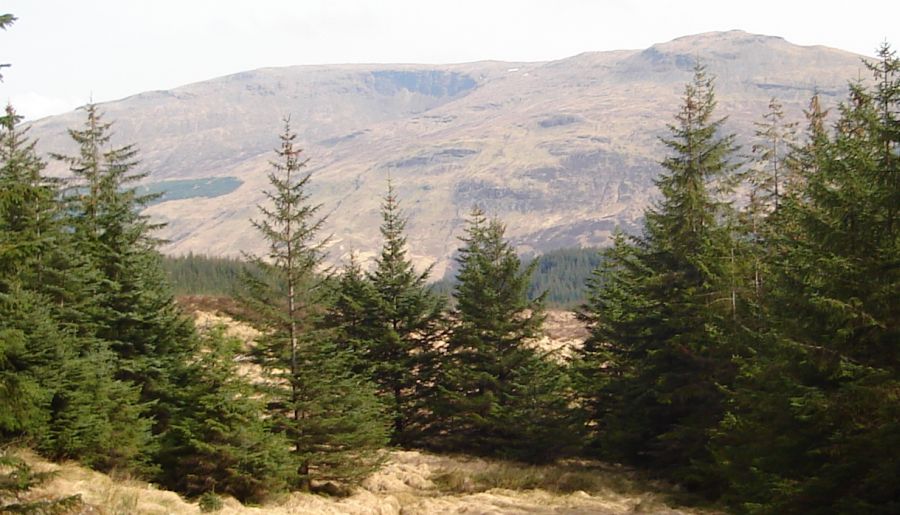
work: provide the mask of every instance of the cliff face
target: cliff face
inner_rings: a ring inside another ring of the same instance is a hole
[[[435,276],[442,276],[459,241],[466,212],[476,203],[507,222],[508,232],[522,251],[540,251],[563,246],[605,244],[616,226],[633,230],[654,194],[652,183],[664,150],[658,141],[678,107],[684,83],[690,78],[694,60],[698,57],[718,79],[719,113],[730,116],[726,128],[739,134],[749,150],[749,135],[773,95],[782,101],[789,116],[798,120],[814,90],[832,105],[843,98],[848,79],[856,78],[863,67],[859,56],[830,48],[797,46],[778,38],[733,31],[684,37],[643,50],[587,53],[554,62],[530,63],[483,62],[453,65],[336,65],[259,69],[168,90],[144,93],[102,105],[107,120],[115,121],[115,144],[137,142],[151,182],[181,180],[168,186],[181,191],[148,209],[148,213],[169,225],[160,235],[172,242],[163,250],[175,254],[192,252],[223,255],[262,251],[263,243],[249,226],[266,184],[266,170],[287,115],[305,148],[313,178],[313,198],[329,216],[327,231],[334,234],[333,261],[339,261],[355,250],[364,258],[374,255],[379,245],[379,205],[390,175],[409,219],[410,252],[421,265],[435,263]],[[79,112],[37,120],[32,129],[42,151],[69,151],[64,129],[83,123]],[[226,188],[214,178],[231,177]]]

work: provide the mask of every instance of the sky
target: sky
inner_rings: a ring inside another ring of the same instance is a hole
[[[8,0],[0,4],[0,13],[13,13],[19,20],[0,35],[0,62],[13,64],[3,70],[0,98],[12,103],[28,120],[68,111],[89,101],[104,102],[151,90],[167,89],[228,74],[262,67],[307,64],[360,63],[445,63],[483,60],[538,61],[558,59],[588,51],[644,48],[685,35],[735,29],[781,37],[800,45],[825,45],[870,56],[884,40],[900,48],[900,2],[887,0],[822,1],[790,0],[671,0],[610,1],[602,0],[50,0]]]

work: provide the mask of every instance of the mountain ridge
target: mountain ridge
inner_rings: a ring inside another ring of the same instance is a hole
[[[822,46],[798,46],[778,37],[730,31],[686,36],[643,49],[587,52],[555,61],[527,62],[482,61],[444,65],[412,64],[308,65],[260,68],[166,90],[145,92],[101,105],[107,120],[116,121],[114,144],[137,143],[152,181],[232,177],[242,183],[232,192],[216,197],[172,200],[149,207],[146,213],[169,224],[160,236],[171,241],[163,250],[171,255],[189,252],[228,255],[265,250],[249,223],[266,185],[265,173],[285,115],[289,115],[310,160],[313,199],[331,216],[325,231],[334,234],[332,260],[339,263],[355,250],[363,260],[374,257],[380,245],[378,209],[390,175],[409,217],[409,250],[419,266],[433,265],[436,277],[449,270],[467,212],[476,203],[504,220],[510,236],[523,253],[537,253],[563,246],[605,245],[616,226],[637,231],[642,211],[654,196],[653,183],[664,150],[658,141],[677,109],[683,88],[698,57],[718,79],[719,115],[729,115],[728,127],[744,144],[773,94],[777,94],[790,118],[797,119],[813,91],[819,91],[832,106],[846,92],[846,85],[863,67],[858,55]],[[68,113],[30,123],[42,151],[70,152],[64,129],[82,124],[79,113]],[[55,163],[52,173],[63,173]]]

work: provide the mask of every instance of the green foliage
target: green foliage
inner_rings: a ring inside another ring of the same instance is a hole
[[[756,142],[751,146],[754,157],[753,164],[744,178],[751,186],[748,211],[758,217],[779,207],[783,197],[791,191],[795,191],[797,186],[797,178],[792,176],[792,171],[797,171],[797,167],[791,164],[792,152],[796,147],[796,122],[787,122],[784,118],[783,105],[775,98],[771,98],[762,122],[756,122],[755,138]]]
[[[309,204],[308,186],[311,174],[301,172],[305,164],[294,144],[295,137],[287,122],[269,180],[273,190],[265,192],[271,207],[259,207],[263,218],[253,222],[270,246],[266,259],[254,258],[254,264],[266,274],[246,274],[244,303],[253,313],[251,320],[263,333],[256,343],[256,359],[266,373],[264,388],[267,410],[276,431],[283,434],[292,447],[297,469],[296,487],[309,490],[313,479],[355,482],[380,463],[379,449],[386,443],[387,428],[383,410],[370,383],[353,372],[351,359],[333,342],[335,334],[323,325],[328,293],[323,277],[317,270],[322,263],[324,241],[316,241],[324,219],[317,218],[319,206]]]
[[[0,387],[11,395],[0,418],[0,435],[21,437],[54,458],[76,458],[99,468],[124,467],[139,464],[147,443],[149,422],[142,418],[135,388],[114,378],[111,357],[106,342],[97,339],[90,329],[73,326],[70,309],[60,308],[57,300],[70,301],[77,306],[89,305],[92,301],[75,286],[62,294],[58,289],[83,280],[82,286],[93,284],[67,256],[73,252],[66,227],[61,223],[57,183],[41,176],[45,164],[35,156],[34,146],[16,126],[19,118],[9,106],[2,122],[0,188],[0,356]]]
[[[196,338],[192,325],[181,314],[165,281],[152,232],[156,227],[139,211],[154,197],[139,194],[133,185],[147,174],[135,172],[137,151],[132,145],[116,148],[107,148],[111,137],[111,124],[102,121],[102,116],[92,103],[85,107],[86,120],[82,130],[70,129],[69,134],[80,150],[75,156],[53,155],[67,165],[73,177],[66,213],[73,230],[74,251],[89,258],[99,272],[99,280],[92,300],[96,307],[92,315],[97,337],[107,342],[116,356],[115,378],[133,383],[139,387],[142,401],[148,408],[154,421],[154,432],[161,435],[168,427],[178,390],[177,380],[184,365],[195,350]]]
[[[900,362],[897,352],[900,286],[900,269],[896,266],[900,248],[897,208],[900,198],[898,106],[900,64],[886,45],[879,50],[880,62],[868,64],[875,75],[874,88],[851,83],[849,100],[840,106],[838,119],[830,136],[825,130],[823,111],[813,101],[804,143],[796,152],[802,188],[790,195],[768,219],[772,236],[761,243],[768,250],[772,280],[760,310],[766,321],[756,333],[745,336],[753,343],[753,354],[740,362],[739,379],[730,396],[729,410],[712,442],[721,469],[732,485],[726,500],[744,511],[770,513],[892,513],[900,507],[895,486],[898,468]]]
[[[691,82],[686,86],[682,106],[671,129],[672,137],[662,140],[672,152],[662,163],[665,171],[656,182],[662,196],[659,202],[645,213],[644,235],[635,237],[618,236],[591,284],[590,296],[582,317],[590,323],[592,335],[578,355],[578,378],[596,441],[591,445],[609,457],[666,471],[692,489],[715,490],[715,476],[709,469],[712,459],[706,448],[707,432],[717,424],[723,412],[722,385],[730,384],[734,372],[730,359],[736,347],[723,334],[736,310],[727,256],[734,250],[727,229],[719,223],[728,213],[728,206],[716,197],[731,184],[733,136],[719,136],[724,119],[713,119],[715,99],[712,80],[699,65]]]
[[[281,435],[272,434],[265,416],[265,403],[256,397],[254,387],[238,375],[236,361],[241,342],[226,338],[220,329],[206,334],[199,354],[188,370],[188,377],[180,396],[182,400],[169,431],[163,436],[159,458],[162,467],[161,484],[191,496],[204,495],[216,492],[230,495],[243,502],[262,503],[270,493],[285,490],[288,473],[289,444]]]
[[[566,248],[549,251],[533,259],[537,264],[531,276],[528,289],[528,299],[535,299],[544,294],[546,306],[552,308],[572,308],[585,302],[587,295],[586,284],[592,273],[601,264],[601,250],[596,248]],[[457,280],[453,277],[442,279],[431,284],[432,291],[436,294],[450,299]]]
[[[224,503],[221,497],[212,492],[207,492],[200,496],[198,501],[198,505],[201,511],[205,513],[215,512],[224,508]]]
[[[172,285],[174,295],[204,295],[227,296],[235,295],[241,284],[241,278],[245,268],[253,266],[243,259],[198,255],[190,253],[187,255],[175,257],[167,256],[162,257],[162,266],[166,273],[168,280]]]
[[[440,440],[433,443],[436,447],[503,456],[535,462],[550,461],[570,451],[578,436],[573,414],[569,408],[569,388],[562,369],[529,344],[539,333],[543,319],[542,297],[531,302],[526,295],[528,281],[534,265],[523,270],[519,259],[504,237],[505,227],[497,220],[487,220],[480,210],[474,209],[458,257],[460,265],[455,295],[457,307],[453,317],[456,321],[447,345],[443,368],[437,382],[439,392],[433,408],[439,420]]]
[[[367,372],[377,386],[379,394],[391,408],[393,423],[392,442],[407,446],[421,433],[426,422],[423,412],[434,381],[436,346],[445,334],[444,301],[426,286],[430,268],[417,273],[406,254],[405,222],[390,182],[382,208],[381,234],[384,240],[381,253],[372,272],[364,275],[352,261],[338,284],[338,296],[331,312],[331,323],[339,327],[348,348],[355,351],[360,360],[358,367],[362,372]]]
[[[552,307],[570,308],[582,304],[586,299],[587,291],[585,286],[593,270],[599,266],[601,261],[600,249],[594,248],[570,248],[550,251],[536,258],[537,264],[532,275],[528,290],[529,299],[535,299],[544,293],[546,305]]]

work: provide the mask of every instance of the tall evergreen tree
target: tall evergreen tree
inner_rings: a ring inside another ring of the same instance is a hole
[[[740,379],[717,441],[723,473],[731,480],[730,501],[748,511],[824,513],[891,513],[900,507],[893,478],[900,474],[896,452],[900,431],[896,393],[900,378],[896,345],[900,331],[896,298],[900,295],[900,277],[895,263],[900,252],[900,237],[896,222],[898,137],[896,131],[898,64],[888,49],[880,50],[881,62],[871,64],[877,80],[874,89],[851,83],[849,100],[842,105],[832,138],[825,137],[820,124],[811,121],[805,158],[804,189],[794,198],[788,198],[774,221],[777,228],[772,266],[774,282],[766,312],[773,329],[759,338],[754,361],[742,363]]]
[[[1,423],[0,432],[21,435],[51,457],[77,459],[100,468],[125,467],[136,464],[146,444],[148,426],[140,417],[135,389],[114,379],[110,355],[105,344],[89,334],[79,334],[66,316],[70,312],[57,306],[59,302],[80,296],[78,291],[69,291],[64,296],[54,295],[60,286],[90,287],[78,282],[86,278],[67,256],[72,252],[66,229],[61,224],[58,185],[41,174],[45,164],[36,156],[34,145],[16,125],[20,118],[8,107],[0,132],[0,302],[0,357],[4,387],[15,401],[9,408],[12,420]],[[61,283],[57,278],[71,276]]]
[[[730,231],[723,223],[730,206],[717,195],[732,183],[734,135],[720,135],[724,119],[713,118],[716,104],[712,80],[699,65],[686,89],[676,123],[669,126],[672,136],[663,140],[672,153],[661,163],[665,171],[656,182],[662,198],[646,212],[643,235],[626,240],[620,236],[593,284],[585,315],[592,323],[592,335],[581,354],[582,367],[594,367],[593,384],[586,393],[595,407],[593,424],[602,432],[601,447],[607,456],[668,471],[691,488],[709,488],[711,458],[706,451],[707,434],[723,414],[721,386],[730,382],[733,371],[729,342],[720,335],[726,319],[733,317],[736,308],[733,293]],[[597,405],[609,396],[617,399],[610,408],[598,410]]]
[[[83,320],[80,325],[92,324],[98,337],[108,342],[116,357],[116,378],[137,384],[140,389],[142,402],[147,403],[155,420],[155,432],[162,433],[167,427],[178,393],[178,378],[183,376],[184,365],[195,352],[196,336],[189,321],[180,313],[165,279],[157,249],[158,241],[151,235],[156,228],[140,211],[153,197],[140,195],[133,185],[147,174],[135,172],[137,149],[132,145],[109,149],[112,136],[110,123],[104,122],[96,106],[91,103],[85,107],[86,119],[83,129],[70,129],[69,134],[80,149],[75,156],[53,155],[67,165],[72,175],[67,211],[77,252],[90,258],[100,277],[93,301],[95,308],[90,320]]]
[[[319,205],[310,204],[308,189],[311,174],[303,171],[306,162],[294,142],[296,137],[285,120],[285,126],[268,181],[274,190],[265,192],[272,207],[259,206],[262,219],[252,222],[268,243],[269,250],[265,258],[257,257],[253,260],[263,273],[247,277],[247,294],[243,300],[254,313],[253,321],[263,333],[257,343],[257,359],[269,377],[266,390],[269,411],[277,430],[283,433],[292,446],[297,465],[296,485],[304,490],[310,488],[312,479],[357,480],[378,465],[378,449],[385,444],[386,428],[381,406],[370,383],[350,371],[351,359],[335,342],[333,333],[324,327],[327,293],[319,268],[323,263],[325,240],[317,240],[324,218],[318,218]]]
[[[340,318],[346,318],[345,329],[347,336],[362,343],[362,356],[381,395],[391,407],[393,422],[392,442],[408,446],[416,437],[416,433],[421,431],[421,424],[426,418],[423,403],[433,385],[437,344],[444,334],[443,312],[444,300],[431,292],[427,284],[430,268],[418,273],[406,253],[405,221],[392,185],[389,181],[387,194],[382,205],[381,233],[384,240],[381,252],[371,273],[366,274],[367,286],[359,281],[358,271],[351,267],[346,271],[341,283],[345,301],[354,295],[362,304],[358,307],[344,303],[345,311]],[[365,317],[359,324],[353,319],[357,316]]]
[[[786,192],[790,189],[789,185],[795,182],[790,175],[791,167],[788,162],[792,152],[796,145],[796,122],[786,122],[782,104],[773,96],[768,105],[768,110],[763,116],[763,120],[755,123],[755,143],[751,146],[754,158],[748,177],[751,188],[749,207],[757,217],[778,208]]]
[[[57,203],[58,185],[43,175],[45,164],[37,155],[34,142],[30,142],[27,137],[27,129],[23,132],[18,126],[21,119],[11,105],[7,105],[5,115],[0,118],[0,141],[0,207],[2,214],[0,229],[4,236],[2,251],[0,255],[0,277],[26,284],[39,285],[43,280],[41,273],[52,250],[61,236]]]
[[[561,367],[532,345],[540,333],[544,317],[542,297],[530,301],[526,294],[535,263],[524,269],[512,246],[504,239],[505,227],[496,219],[488,220],[480,209],[475,208],[471,214],[458,259],[460,266],[454,296],[458,305],[453,315],[456,321],[448,341],[444,368],[439,382],[441,393],[434,404],[441,431],[437,446],[483,454],[494,454],[534,462],[550,461],[570,451],[578,434],[574,413],[569,409],[570,387]]]

